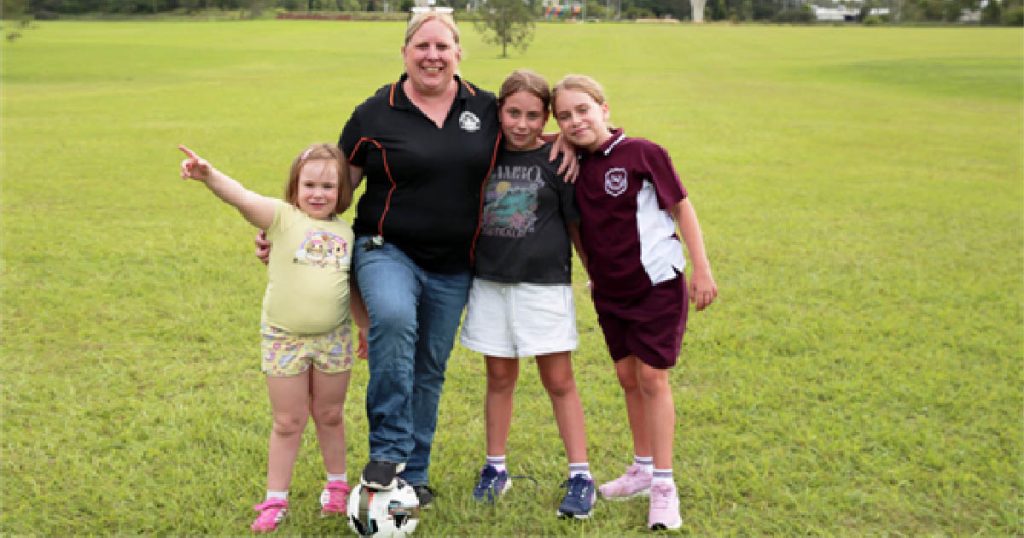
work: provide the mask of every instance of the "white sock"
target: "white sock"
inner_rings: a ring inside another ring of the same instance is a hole
[[[569,463],[569,479],[577,475],[581,475],[585,478],[589,480],[593,480],[589,467],[589,462],[584,462],[580,463]]]
[[[640,467],[646,473],[650,474],[654,472],[653,456],[646,457],[635,455],[634,458],[634,464]]]
[[[673,478],[673,472],[671,468],[669,469],[654,469],[653,474],[652,485],[661,484],[667,484],[674,485]]]
[[[327,473],[327,482],[333,482],[338,481],[342,482],[347,483],[347,471],[346,473],[336,474]]]
[[[282,491],[277,491],[267,490],[266,500],[276,499],[283,500],[287,500],[288,494],[288,490]]]
[[[487,464],[493,466],[499,473],[506,471],[506,455],[496,455],[498,456],[487,455],[486,460]]]

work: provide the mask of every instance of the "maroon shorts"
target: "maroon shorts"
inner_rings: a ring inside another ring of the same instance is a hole
[[[661,369],[671,368],[676,364],[686,326],[689,305],[685,277],[681,275],[677,278],[654,286],[648,293],[629,303],[618,301],[606,301],[595,295],[593,301],[611,358],[616,362],[633,354],[650,367]]]

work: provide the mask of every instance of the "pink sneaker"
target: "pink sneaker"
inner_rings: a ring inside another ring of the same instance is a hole
[[[661,483],[650,486],[650,504],[648,520],[648,528],[652,530],[677,530],[683,525],[679,510],[679,501],[674,483]]]
[[[645,472],[641,466],[634,464],[627,469],[626,473],[616,479],[601,485],[599,490],[603,498],[609,500],[622,500],[634,497],[648,495],[651,483],[653,477],[651,473]]]
[[[265,533],[275,531],[278,525],[284,518],[287,513],[288,507],[288,501],[283,499],[269,499],[264,502],[253,507],[259,514],[250,527],[252,531],[259,533]]]
[[[346,514],[349,495],[351,489],[349,485],[342,481],[332,481],[327,483],[320,496],[321,510],[321,517],[336,515],[340,515],[344,516]]]

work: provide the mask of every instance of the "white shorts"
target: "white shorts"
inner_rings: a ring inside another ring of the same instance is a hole
[[[509,284],[475,278],[470,291],[465,320],[462,326],[460,341],[465,347],[488,356],[499,357],[525,357],[575,350],[578,341],[572,285],[545,285],[525,283]]]

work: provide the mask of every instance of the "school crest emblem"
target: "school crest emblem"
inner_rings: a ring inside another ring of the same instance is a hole
[[[628,175],[626,169],[619,167],[608,169],[605,175],[605,192],[612,196],[616,197],[624,193],[628,186]]]
[[[467,111],[463,111],[459,118],[459,125],[464,131],[472,133],[478,131],[481,126],[481,120],[473,112]]]

